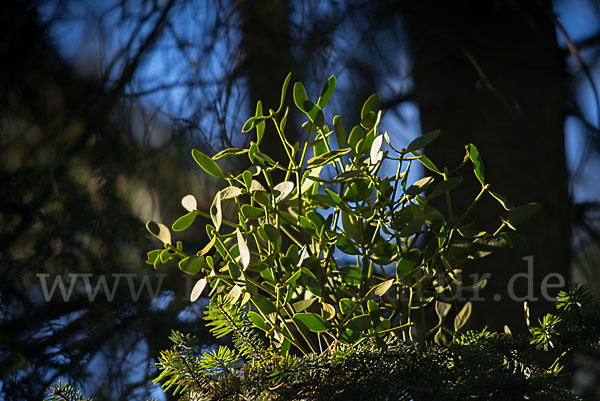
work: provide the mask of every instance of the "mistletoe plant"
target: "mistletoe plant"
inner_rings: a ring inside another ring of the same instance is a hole
[[[340,116],[334,116],[331,127],[326,124],[323,111],[336,87],[335,76],[328,79],[316,104],[309,100],[302,82],[294,83],[293,96],[295,106],[309,118],[303,125],[306,137],[303,143],[290,143],[285,133],[289,110],[283,107],[291,75],[283,83],[279,107],[264,114],[260,100],[254,116],[245,123],[242,132],[256,131],[256,140],[246,149],[229,148],[211,157],[194,148],[192,157],[206,173],[223,180],[225,187],[216,193],[209,214],[198,210],[196,199],[190,194],[181,199],[186,214],[173,223],[172,230],[178,232],[186,229],[199,218],[205,226],[209,241],[204,248],[190,253],[185,251],[181,242],[173,242],[170,229],[159,222],[149,221],[146,228],[164,244],[164,248],[149,251],[147,262],[157,268],[169,260],[175,259],[183,272],[203,275],[192,291],[193,302],[208,284],[212,301],[208,318],[223,312],[226,304],[243,310],[243,317],[263,333],[271,352],[281,355],[291,352],[318,353],[342,344],[356,344],[370,338],[382,342],[390,336],[413,340],[414,311],[433,306],[440,320],[432,327],[421,327],[419,338],[435,333],[435,341],[444,343],[464,326],[471,312],[471,303],[464,304],[449,327],[444,320],[452,307],[451,296],[464,288],[460,274],[467,260],[484,256],[497,248],[519,244],[522,238],[511,230],[539,209],[540,204],[528,204],[515,208],[502,196],[492,191],[485,180],[483,164],[477,148],[472,144],[467,145],[464,161],[454,169],[440,168],[419,151],[440,135],[439,131],[430,132],[412,141],[405,149],[395,149],[388,135],[379,129],[381,115],[379,96],[371,95],[362,106],[360,123],[347,132]],[[507,213],[493,234],[477,230],[468,222],[469,213],[483,196],[493,196]],[[458,173],[468,163],[482,186],[468,209],[459,211],[452,207],[452,193],[464,179]],[[289,158],[284,164],[259,151],[267,124],[272,124]],[[248,158],[251,167],[241,172],[224,171],[216,161],[233,157]],[[429,175],[408,185],[409,170],[415,162],[423,165]],[[398,166],[394,176],[377,176],[386,159]],[[438,197],[445,198],[445,211],[431,205]],[[227,206],[236,209],[233,218],[227,221],[223,212]],[[278,170],[285,179],[275,183],[273,177]],[[382,149],[385,141],[390,150]]]
[[[480,288],[486,283],[462,283],[460,274],[470,259],[481,258],[500,248],[516,246],[524,241],[514,230],[541,207],[535,203],[514,207],[506,198],[492,191],[485,178],[483,164],[476,146],[467,144],[464,161],[454,168],[440,168],[419,151],[438,137],[439,131],[430,132],[412,141],[406,148],[396,149],[379,127],[381,115],[378,95],[369,96],[361,110],[360,123],[347,132],[339,115],[327,126],[323,112],[336,86],[335,76],[328,79],[316,104],[311,101],[300,81],[293,86],[294,105],[309,118],[302,126],[306,137],[301,143],[290,143],[285,133],[289,110],[283,108],[291,76],[284,80],[279,107],[265,114],[259,101],[254,115],[244,125],[243,132],[256,131],[256,139],[247,149],[226,149],[212,157],[193,149],[192,156],[205,172],[224,181],[207,214],[199,209],[195,197],[187,194],[181,202],[187,212],[170,227],[150,220],[146,228],[165,245],[148,253],[148,263],[157,268],[174,259],[183,272],[201,276],[191,292],[192,303],[207,289],[211,298],[205,318],[216,338],[231,334],[234,349],[223,345],[200,354],[194,336],[172,333],[173,348],[162,352],[157,364],[163,389],[183,394],[181,400],[367,400],[503,400],[507,399],[568,400],[578,399],[555,379],[561,373],[560,359],[576,348],[599,348],[600,316],[591,305],[589,289],[576,285],[558,294],[557,314],[547,314],[535,327],[527,320],[531,336],[515,336],[505,333],[463,331],[473,306],[458,297],[464,291]],[[484,195],[495,198],[504,212],[494,233],[479,230],[470,221],[470,213]],[[183,231],[197,221],[205,225],[209,242],[200,250],[187,251],[181,241],[173,241],[171,232]],[[463,183],[462,172],[473,173],[480,188],[465,211],[452,206],[452,194]],[[259,150],[268,123],[278,135],[288,159],[284,164]],[[241,172],[224,171],[217,162],[232,157],[247,158],[251,167]],[[52,387],[48,399],[81,399],[73,388]],[[416,162],[425,167],[426,176],[410,185],[409,173]],[[379,174],[384,162],[396,166],[394,175]],[[540,350],[558,354],[549,367]],[[437,323],[426,321],[435,311]]]

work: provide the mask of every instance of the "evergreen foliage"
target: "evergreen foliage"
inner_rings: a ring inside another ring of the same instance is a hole
[[[561,383],[561,359],[575,348],[598,346],[600,322],[598,313],[589,307],[591,294],[587,288],[575,285],[559,294],[556,313],[543,316],[527,336],[483,331],[464,331],[474,305],[462,298],[463,291],[479,291],[487,282],[463,283],[461,273],[470,260],[484,257],[497,250],[523,243],[515,228],[541,209],[536,202],[516,207],[503,196],[494,192],[486,181],[482,159],[475,145],[467,145],[464,161],[453,169],[439,167],[419,151],[439,135],[439,131],[428,133],[397,151],[386,134],[379,133],[380,112],[378,95],[369,96],[362,109],[360,122],[347,136],[340,116],[334,116],[332,130],[326,125],[323,110],[337,85],[334,76],[327,81],[316,104],[310,101],[301,82],[293,86],[294,103],[309,119],[303,126],[308,138],[303,144],[288,142],[285,133],[288,111],[283,109],[290,76],[284,81],[279,108],[264,115],[260,101],[242,131],[256,131],[256,140],[246,149],[226,149],[212,158],[195,149],[191,155],[206,173],[224,180],[227,186],[217,192],[209,213],[200,211],[192,194],[181,200],[187,213],[171,225],[174,233],[188,228],[198,217],[207,219],[208,245],[188,254],[180,241],[173,241],[169,227],[150,220],[146,227],[165,247],[148,252],[148,263],[158,268],[174,259],[183,272],[202,275],[192,292],[192,302],[209,286],[211,299],[205,318],[215,338],[232,335],[233,349],[223,345],[211,350],[199,350],[192,336],[174,332],[171,337],[173,348],[162,352],[157,365],[162,373],[154,380],[183,400],[437,400],[490,399],[573,400],[577,397]],[[505,213],[494,232],[484,232],[467,219],[483,195],[496,199]],[[458,174],[468,166],[482,187],[467,210],[453,210],[451,193],[464,179]],[[267,121],[272,122],[290,159],[287,167],[259,151]],[[247,156],[253,166],[237,175],[221,169],[218,159]],[[408,174],[413,163],[421,163],[430,175],[408,185]],[[396,175],[388,177],[377,175],[386,160],[397,164]],[[276,172],[286,176],[281,183],[274,183]],[[390,150],[381,150],[385,140]]]

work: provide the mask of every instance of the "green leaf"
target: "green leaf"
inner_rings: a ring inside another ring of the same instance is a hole
[[[356,303],[356,302],[351,300],[348,298],[343,298],[338,302],[340,311],[343,315],[345,315],[350,312]]]
[[[265,120],[261,121],[256,124],[257,134],[257,144],[260,144],[264,134],[265,128]],[[263,116],[262,109],[262,104],[260,100],[257,103],[255,116],[257,117],[261,117]]]
[[[215,227],[216,231],[219,231],[222,222],[222,218],[221,201],[220,192],[217,192],[217,193],[214,198],[210,211],[211,219]]]
[[[380,104],[380,100],[378,95],[377,94],[373,94],[367,99],[363,105],[361,112],[361,119],[364,119],[366,115],[370,112],[374,112],[375,114],[379,110]]]
[[[337,115],[333,117],[333,122],[336,139],[338,143],[338,147],[341,149],[347,146],[345,130],[342,119],[340,116]]]
[[[502,232],[497,235],[497,236],[502,238],[507,241],[507,246],[510,248],[516,247],[524,245],[527,241],[525,237],[515,232]]]
[[[480,182],[483,187],[485,184],[484,175],[484,171],[483,162],[480,156],[478,149],[472,143],[467,146],[467,151],[470,158],[474,166],[474,172],[477,178]]]
[[[242,214],[245,219],[255,219],[260,217],[264,215],[264,211],[263,209],[248,205],[242,205],[241,210]]]
[[[336,247],[342,251],[343,252],[350,255],[357,255],[359,254],[358,250],[354,244],[345,237],[341,235],[336,242]]]
[[[354,126],[352,129],[348,138],[348,144],[355,154],[357,154],[359,149],[358,150],[358,145],[361,139],[363,139],[365,135],[365,132],[363,128],[359,126]]]
[[[308,100],[305,100],[303,104],[303,111],[316,126],[321,127],[324,125],[324,115],[320,108],[315,104]]]
[[[355,317],[351,319],[346,323],[346,327],[354,331],[362,331],[370,329],[372,326],[371,318],[369,314],[363,314]]]
[[[324,332],[328,330],[330,326],[326,320],[322,317],[316,314],[312,313],[297,313],[292,317],[296,322],[300,323],[304,326],[309,330],[313,332]]]
[[[406,194],[412,196],[417,195],[425,191],[428,186],[433,183],[434,179],[433,178],[428,176],[421,179],[417,181],[413,184],[406,190]]]
[[[282,109],[284,104],[288,86],[292,75],[290,71],[286,77],[282,86],[280,102],[277,112],[278,114]]]
[[[182,231],[187,229],[194,221],[197,215],[195,211],[190,211],[190,212],[176,220],[173,224],[172,227],[173,231]]]
[[[456,177],[452,177],[447,180],[443,181],[436,185],[431,194],[434,198],[435,197],[442,195],[449,192],[456,187],[463,181],[463,177],[458,176]]]
[[[325,153],[317,157],[312,158],[308,160],[308,168],[313,168],[328,164],[346,154],[352,150],[349,148],[344,148],[346,149],[335,150]]]
[[[335,76],[330,76],[323,88],[317,104],[321,110],[322,109],[323,109],[328,102],[332,95],[336,87],[336,80]]]
[[[414,153],[411,154],[424,166],[428,169],[437,173],[441,173],[440,172],[436,165],[428,158],[424,155],[421,155]]]
[[[211,250],[214,245],[217,239],[216,233],[213,233],[212,237],[208,244],[203,248],[199,251],[197,252],[197,256],[201,256],[209,252]]]
[[[306,299],[295,302],[292,305],[293,310],[297,313],[303,312],[307,309],[313,304],[316,299],[315,297],[311,297],[311,298]]]
[[[248,311],[247,316],[251,323],[256,327],[266,332],[268,332],[268,327],[265,321],[262,317],[262,316],[257,313],[253,311]]]
[[[162,251],[162,249],[156,249],[158,250],[154,250],[147,252],[147,256],[148,258],[145,262],[145,263],[150,265],[154,265],[156,260],[159,258],[160,254]]]
[[[259,294],[255,294],[251,299],[252,301],[263,315],[269,320],[271,320],[271,317],[274,317],[276,310],[275,306],[272,301],[265,297]]]
[[[342,212],[342,225],[345,233],[353,240],[360,243],[361,241],[361,223],[357,219],[357,218],[354,214]]]
[[[400,275],[404,277],[410,274],[412,270],[417,264],[419,260],[420,256],[420,251],[417,249],[412,249],[403,255],[397,264],[397,271]]]
[[[190,300],[191,302],[195,302],[200,296],[204,289],[207,283],[206,278],[201,278],[203,279],[198,280],[194,286],[191,292]]]
[[[201,152],[195,149],[192,150],[192,155],[194,159],[197,163],[204,171],[213,176],[221,178],[224,178],[225,176],[220,168],[212,159]]]
[[[294,85],[293,90],[293,94],[294,102],[297,108],[302,111],[305,111],[304,106],[304,102],[308,100],[306,91],[302,83],[297,81]]]
[[[250,117],[243,126],[242,131],[242,133],[245,133],[251,131],[254,127],[257,119],[255,118],[257,117]]]
[[[344,282],[351,285],[357,285],[360,283],[362,274],[362,269],[355,265],[350,265],[348,266],[344,266],[340,268],[340,273]]]
[[[239,229],[240,228],[236,228],[236,234],[242,265],[244,269],[249,265],[250,259],[250,255],[248,247]]]
[[[523,223],[537,213],[542,209],[542,205],[538,203],[530,203],[518,207],[514,209],[508,214],[507,219],[510,224],[517,225]]]
[[[178,265],[181,271],[185,272],[185,273],[193,275],[199,273],[205,263],[205,259],[204,256],[190,256],[181,260]]]
[[[253,181],[251,172],[247,170],[245,171],[244,171],[242,175],[245,186],[249,192]]]
[[[321,296],[321,289],[318,281],[316,277],[308,268],[302,267],[301,270],[301,277],[304,284],[309,291],[313,294],[319,297]]]
[[[192,195],[187,195],[182,199],[181,203],[184,208],[189,212],[193,211],[197,209],[197,202],[194,196]]]
[[[491,192],[493,191],[488,191],[490,195],[496,199],[502,206],[505,210],[509,211],[513,209],[514,205],[504,196],[497,193]]]
[[[160,240],[165,244],[171,244],[171,235],[169,229],[163,224],[151,220],[146,222],[146,227],[149,232]]]
[[[413,152],[423,148],[437,138],[441,133],[439,129],[427,133],[415,139],[410,143],[406,149],[407,152]]]
[[[471,302],[469,301],[468,301],[457,315],[454,320],[454,331],[459,331],[467,322],[471,314],[472,308]]]
[[[248,152],[248,149],[228,148],[218,153],[212,157],[213,160],[217,160],[223,158],[230,158],[236,156],[242,155]]]

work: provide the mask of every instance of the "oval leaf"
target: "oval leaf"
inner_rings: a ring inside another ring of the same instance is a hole
[[[198,280],[194,286],[191,293],[190,300],[192,302],[194,302],[199,298],[205,287],[207,282],[205,278],[201,278],[203,279]]]
[[[173,231],[182,231],[187,229],[194,221],[197,215],[195,211],[190,211],[190,212],[176,220],[173,224],[172,227]]]
[[[477,178],[480,182],[482,186],[485,185],[484,174],[484,169],[482,160],[478,150],[473,144],[467,145],[468,154],[474,166],[474,172]]]
[[[293,90],[293,94],[294,102],[298,109],[302,110],[300,111],[305,111],[304,106],[304,102],[308,100],[306,91],[302,83],[297,81],[294,85]]]
[[[375,114],[379,110],[380,104],[379,96],[377,94],[373,94],[366,100],[361,111],[361,119],[364,119],[369,112],[374,112]]]
[[[212,159],[201,152],[195,149],[192,150],[192,155],[194,159],[201,168],[209,174],[220,178],[224,178],[225,176],[220,168]]]
[[[335,76],[330,76],[323,88],[317,104],[321,110],[327,104],[333,93],[336,87],[336,80]]]
[[[264,319],[257,313],[253,311],[249,311],[247,315],[252,324],[256,327],[264,331],[268,331],[268,327]]]
[[[530,218],[542,209],[542,205],[538,203],[530,203],[518,207],[513,210],[508,214],[507,218],[509,223],[516,225],[520,224],[524,222]]]
[[[220,196],[221,200],[229,199],[234,198],[242,194],[242,192],[240,188],[233,186],[228,186],[220,191]]]
[[[279,203],[285,199],[290,195],[294,188],[294,183],[290,181],[285,181],[278,184],[273,188],[275,196],[275,203]]]
[[[149,232],[160,240],[165,244],[171,244],[171,235],[169,229],[163,224],[151,220],[146,223],[146,227]]]
[[[292,317],[295,321],[300,323],[305,326],[309,330],[315,332],[324,332],[329,329],[329,325],[326,320],[322,317],[316,314],[312,313],[297,313]]]
[[[457,315],[455,318],[454,323],[454,331],[458,331],[465,325],[469,318],[471,314],[472,309],[472,305],[470,301],[468,301]]]
[[[250,255],[248,247],[239,229],[237,227],[236,229],[236,233],[238,245],[239,250],[242,264],[242,266],[244,269],[249,265],[250,259]]]
[[[215,228],[217,232],[220,228],[222,221],[222,216],[221,203],[220,192],[217,192],[213,201],[213,203],[210,210],[211,219],[215,227]]]
[[[456,177],[452,177],[447,180],[443,181],[436,185],[431,194],[435,197],[442,195],[450,191],[460,184],[463,180],[463,177],[458,176]]]
[[[427,133],[413,140],[408,146],[406,150],[408,152],[413,152],[423,148],[437,138],[441,133],[439,129]]]
[[[197,202],[194,196],[192,195],[187,195],[182,199],[181,203],[184,208],[189,212],[193,211],[197,209]]]

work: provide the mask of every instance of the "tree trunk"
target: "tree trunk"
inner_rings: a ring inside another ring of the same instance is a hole
[[[301,71],[295,67],[291,52],[292,41],[290,33],[289,8],[286,0],[245,0],[240,2],[239,13],[241,20],[243,58],[238,72],[247,77],[248,90],[251,113],[254,113],[257,101],[261,100],[263,107],[263,113],[268,114],[270,108],[276,110],[280,102],[281,86],[285,78],[289,72],[294,72],[292,83],[302,77],[295,73]],[[264,136],[260,146],[261,152],[267,154],[287,167],[289,161],[279,137],[271,124],[267,124]],[[286,134],[292,145],[297,139],[297,131],[294,131],[294,124],[289,124]],[[295,108],[291,106],[288,121],[294,121]],[[288,89],[288,100],[291,93],[292,85]]]
[[[478,147],[483,157],[487,181],[495,192],[505,195],[517,205],[535,201],[543,204],[544,210],[518,229],[528,239],[527,245],[482,259],[464,271],[465,276],[474,272],[491,274],[488,285],[480,294],[485,301],[475,303],[471,327],[501,330],[505,323],[514,331],[526,330],[521,298],[528,294],[528,280],[523,277],[513,280],[515,299],[510,299],[509,285],[514,274],[527,272],[528,262],[522,258],[533,255],[533,296],[540,299],[530,303],[532,318],[552,310],[552,303],[542,298],[544,277],[555,272],[568,280],[570,263],[570,202],[563,132],[565,88],[565,77],[563,59],[556,42],[554,26],[549,16],[551,1],[519,3],[521,8],[514,2],[482,2],[473,0],[413,2],[407,8],[406,18],[412,39],[414,59],[415,97],[420,108],[423,133],[440,127],[442,134],[425,152],[440,166],[457,166],[463,158],[465,145],[470,142]],[[469,220],[478,222],[493,232],[500,222],[501,210],[492,198],[483,200]],[[478,191],[477,183],[469,176],[469,182],[453,192],[452,201],[456,212],[464,211]],[[554,276],[547,283],[556,284],[559,280]],[[555,288],[549,291],[551,296],[557,294]]]

